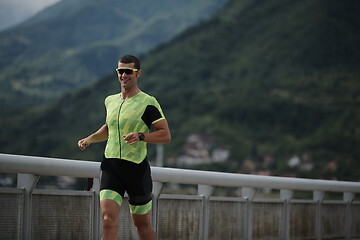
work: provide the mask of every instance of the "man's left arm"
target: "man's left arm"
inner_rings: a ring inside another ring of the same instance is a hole
[[[145,138],[144,137],[144,141],[148,143],[161,144],[167,144],[171,142],[171,134],[166,119],[162,119],[162,120],[155,122],[152,126],[156,130],[148,133],[143,133]]]
[[[158,121],[152,124],[152,125],[155,130],[151,132],[147,133],[142,133],[144,136],[144,142],[156,144],[167,144],[171,142],[171,134],[166,119],[162,119]],[[132,145],[140,141],[139,133],[129,133],[123,137],[126,143]]]

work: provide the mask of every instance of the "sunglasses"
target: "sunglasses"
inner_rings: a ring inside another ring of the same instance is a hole
[[[129,68],[117,68],[116,70],[121,76],[123,73],[127,73],[125,74],[130,75],[134,73],[135,72],[139,71],[139,69]]]

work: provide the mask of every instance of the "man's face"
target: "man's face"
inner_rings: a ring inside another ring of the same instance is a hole
[[[118,70],[117,72],[119,81],[121,85],[121,87],[125,89],[126,90],[132,89],[133,87],[137,87],[137,81],[141,74],[141,70],[135,71],[131,71],[131,69],[134,69],[134,63],[123,63],[119,62],[118,65],[118,69],[120,69],[120,71]],[[124,70],[122,73],[121,69],[125,69]]]

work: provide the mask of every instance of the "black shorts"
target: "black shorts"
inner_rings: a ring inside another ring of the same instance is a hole
[[[100,190],[107,189],[115,191],[119,194],[124,198],[124,194],[126,190],[129,197],[129,203],[132,205],[143,205],[149,203],[152,199],[152,187],[153,187],[151,175],[151,171],[150,166],[147,159],[138,164],[126,160],[118,159],[110,159],[104,158],[101,164],[101,168],[102,172],[101,179]]]

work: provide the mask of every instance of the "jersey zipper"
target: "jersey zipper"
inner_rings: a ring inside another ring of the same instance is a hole
[[[121,137],[120,122],[120,115],[122,106],[125,101],[126,100],[122,100],[122,102],[121,102],[119,107],[117,119],[118,121],[117,127],[118,125],[118,132],[119,136],[118,134],[119,140],[119,157],[121,160],[121,154],[122,156],[121,151],[122,151],[121,142]]]

